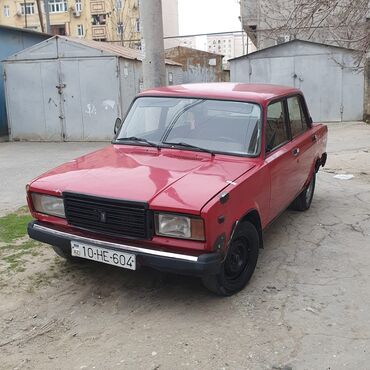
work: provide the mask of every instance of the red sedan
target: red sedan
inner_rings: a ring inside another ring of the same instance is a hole
[[[142,266],[148,266],[163,271],[200,276],[205,286],[220,295],[230,295],[242,289],[250,279],[256,266],[259,250],[263,245],[262,231],[290,205],[296,210],[303,211],[309,209],[314,192],[316,173],[326,160],[327,126],[313,123],[302,94],[299,90],[282,86],[255,84],[214,83],[210,84],[194,84],[166,87],[145,91],[134,100],[124,120],[117,119],[112,145],[64,164],[42,175],[29,183],[27,187],[28,205],[35,220],[29,224],[28,231],[31,238],[50,244],[61,257],[74,260],[83,258],[134,270]]]

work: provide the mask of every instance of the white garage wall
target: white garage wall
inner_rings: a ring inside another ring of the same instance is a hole
[[[236,59],[231,61],[231,81],[236,82],[259,83],[269,83],[290,86],[301,89],[305,95],[310,111],[314,121],[337,121],[362,120],[363,115],[364,87],[364,75],[362,70],[357,68],[351,52],[345,49],[332,47],[308,42],[297,41],[258,51],[248,56]]]

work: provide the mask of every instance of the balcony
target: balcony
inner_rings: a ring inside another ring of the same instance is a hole
[[[91,1],[90,4],[90,11],[92,15],[95,14],[102,14],[106,13],[105,4],[105,3],[106,2],[98,0],[100,1]]]
[[[92,38],[96,40],[100,40],[105,39],[107,38],[107,34],[106,25],[93,25],[92,28]]]

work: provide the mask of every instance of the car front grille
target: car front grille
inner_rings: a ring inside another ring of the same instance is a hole
[[[64,192],[63,195],[66,218],[69,224],[76,227],[114,236],[144,239],[150,238],[150,224],[148,207],[146,203],[137,202],[115,199],[103,198],[87,195],[68,192]]]

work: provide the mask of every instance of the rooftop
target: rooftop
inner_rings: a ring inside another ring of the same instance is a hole
[[[173,86],[169,86],[146,90],[139,95],[142,96],[165,96],[184,97],[205,98],[229,100],[248,101],[260,103],[282,96],[299,92],[299,90],[292,87],[268,84],[257,84],[235,83],[201,83],[197,84],[186,84]]]
[[[0,30],[6,30],[16,32],[27,33],[31,34],[44,36],[48,37],[52,37],[52,35],[47,33],[39,32],[35,30],[26,28],[20,28],[11,26],[1,25],[0,26]]]
[[[326,49],[333,49],[350,51],[354,51],[354,49],[346,48],[339,46],[310,41],[306,40],[296,39],[283,43],[271,46],[257,50],[248,54],[237,57],[228,60],[231,61],[231,62],[237,60],[245,58],[249,58],[250,56],[254,56],[256,55],[266,53],[264,52],[269,51],[281,49],[288,47],[291,45],[301,44],[302,45],[307,46],[311,45],[320,47]]]
[[[139,50],[126,47],[120,45],[110,44],[110,43],[91,40],[87,40],[85,39],[72,37],[62,36],[57,35],[53,37],[57,38],[62,39],[66,41],[83,45],[92,48],[102,51],[105,51],[112,54],[128,59],[143,61],[143,53]],[[165,59],[165,63],[171,65],[175,65],[180,66],[182,65],[169,59]]]

